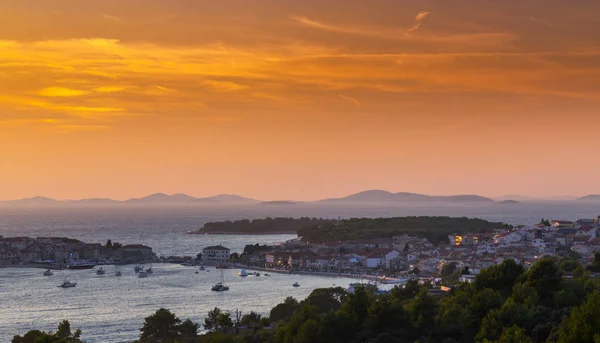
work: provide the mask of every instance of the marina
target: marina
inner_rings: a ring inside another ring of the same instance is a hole
[[[176,264],[154,265],[152,275],[139,279],[132,266],[102,266],[106,271],[106,275],[97,275],[95,270],[64,270],[54,271],[54,276],[44,277],[39,269],[27,268],[3,268],[0,277],[0,302],[4,305],[0,310],[0,342],[9,341],[13,334],[26,331],[33,326],[48,330],[54,329],[57,321],[68,318],[74,326],[83,329],[87,343],[107,343],[128,342],[137,338],[145,317],[162,307],[169,308],[183,317],[201,322],[208,311],[216,306],[230,312],[239,309],[247,312],[251,310],[265,314],[289,295],[301,300],[310,294],[314,288],[339,286],[345,289],[357,279],[344,277],[328,277],[274,273],[269,277],[238,277],[240,269],[222,269],[218,271],[213,267],[205,267],[206,271],[196,274],[198,267],[187,267]],[[225,285],[231,288],[224,292],[213,292],[210,288],[221,281],[221,271],[223,272]],[[65,279],[77,285],[68,289],[57,288]],[[97,299],[102,299],[103,306],[97,306]],[[122,276],[116,277],[116,273],[122,270]],[[302,287],[292,287],[296,282]]]

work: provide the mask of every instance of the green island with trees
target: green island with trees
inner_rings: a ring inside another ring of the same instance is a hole
[[[406,235],[426,238],[431,242],[435,244],[443,243],[448,241],[448,235],[455,233],[474,233],[491,232],[495,230],[505,230],[513,227],[503,223],[490,222],[482,219],[461,217],[448,217],[438,216],[434,217],[420,216],[412,216],[410,217],[370,218],[355,218],[299,229],[298,234],[304,242],[316,243],[336,241],[345,241],[354,239],[390,237],[400,235]]]
[[[341,241],[364,238],[379,238],[405,234],[415,236],[427,238],[433,243],[446,242],[449,234],[455,233],[486,232],[508,229],[512,227],[503,223],[490,222],[482,219],[461,217],[441,217],[416,216],[410,217],[373,218],[329,219],[304,217],[300,218],[267,218],[263,219],[211,222],[207,223],[199,230],[193,233],[232,234],[296,233],[306,242],[314,243],[332,241]]]
[[[441,296],[430,294],[430,285],[421,285],[412,279],[403,287],[395,287],[389,293],[377,294],[367,287],[357,287],[354,293],[348,293],[341,287],[316,289],[303,301],[289,297],[272,309],[268,317],[255,313],[227,312],[215,307],[208,313],[203,324],[204,332],[199,334],[200,325],[189,320],[182,320],[165,308],[160,309],[145,319],[138,343],[340,343],[353,342],[382,343],[435,343],[481,342],[486,343],[540,343],[545,342],[568,343],[600,343],[600,279],[593,278],[590,272],[600,271],[600,254],[596,253],[594,262],[586,269],[569,257],[558,261],[548,258],[541,259],[528,270],[509,259],[498,265],[482,270],[471,283],[462,283]],[[63,321],[56,334],[35,330],[14,338],[12,343],[81,343],[80,331],[72,334],[68,321]]]
[[[258,234],[281,233],[297,233],[299,230],[307,227],[316,226],[338,222],[334,219],[312,218],[306,217],[296,218],[278,217],[274,218],[268,217],[263,219],[247,219],[232,221],[207,222],[204,226],[194,233],[203,234],[203,233],[218,234]]]

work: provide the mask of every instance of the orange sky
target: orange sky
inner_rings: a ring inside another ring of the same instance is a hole
[[[59,198],[108,197],[122,199],[160,191],[205,196],[220,193],[236,193],[257,198],[310,200],[347,194],[371,188],[437,194],[475,193],[491,196],[520,193],[534,196],[600,193],[600,17],[599,0],[490,1],[466,0],[459,2],[436,0],[318,0],[221,0],[217,1],[117,0],[1,0],[0,13],[0,200],[41,195]]]

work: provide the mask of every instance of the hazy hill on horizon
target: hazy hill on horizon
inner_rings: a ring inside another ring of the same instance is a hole
[[[400,192],[394,193],[383,190],[369,190],[353,194],[352,194],[342,198],[332,198],[320,200],[319,202],[330,203],[385,203],[408,202],[434,202],[457,203],[492,203],[495,201],[490,198],[477,195],[461,195],[439,196],[434,196],[415,193]]]
[[[118,204],[129,205],[167,205],[190,204],[200,203],[219,204],[248,204],[259,203],[259,200],[254,199],[232,194],[220,194],[213,196],[197,198],[186,194],[180,193],[170,195],[163,193],[155,193],[150,195],[139,198],[134,198],[122,201],[108,198],[90,198],[74,200],[58,200],[46,197],[39,196],[14,200],[0,201],[1,204],[29,206],[44,205],[57,205],[61,204],[76,205],[80,204],[97,205],[114,205]]]
[[[368,190],[337,198],[328,198],[316,201],[274,200],[259,200],[234,194],[221,194],[205,197],[196,197],[182,193],[171,194],[157,193],[138,198],[133,198],[121,201],[108,198],[89,198],[74,200],[58,200],[42,196],[11,200],[0,201],[0,205],[29,206],[70,205],[136,205],[140,206],[149,205],[186,205],[199,204],[248,205],[269,204],[288,205],[302,203],[357,204],[371,204],[418,203],[450,204],[455,203],[462,204],[491,204],[509,201],[513,202],[534,201],[600,201],[600,194],[590,194],[579,198],[568,196],[544,197],[532,197],[520,195],[508,195],[492,198],[474,194],[464,194],[439,196],[405,192],[391,192],[384,190]]]

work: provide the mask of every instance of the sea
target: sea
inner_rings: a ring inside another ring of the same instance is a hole
[[[146,278],[137,278],[131,266],[105,266],[106,275],[96,275],[95,270],[55,271],[54,276],[44,277],[39,269],[17,268],[0,268],[0,342],[9,342],[15,334],[23,334],[31,329],[54,330],[60,321],[68,319],[73,327],[82,329],[84,341],[91,343],[130,342],[138,338],[144,319],[160,308],[168,308],[184,321],[187,317],[202,324],[207,312],[216,306],[226,311],[240,310],[246,313],[253,311],[264,314],[288,296],[303,300],[315,288],[337,286],[347,287],[354,279],[339,277],[275,274],[242,278],[238,276],[238,270],[224,270],[223,278],[231,291],[221,293],[211,292],[210,287],[221,279],[220,270],[199,271],[197,267],[188,267],[172,264],[153,264],[154,274]],[[272,217],[311,217],[334,218],[410,216],[451,216],[479,218],[516,225],[538,223],[541,218],[568,220],[600,216],[600,203],[573,202],[545,202],[464,206],[398,205],[390,206],[313,204],[277,205],[146,207],[117,206],[113,207],[12,207],[0,208],[0,235],[7,237],[21,236],[38,237],[69,237],[92,243],[104,243],[108,240],[125,244],[138,243],[148,245],[159,255],[194,256],[208,245],[222,244],[240,253],[247,244],[271,244],[293,239],[296,235],[189,235],[185,232],[199,229],[205,222]],[[65,289],[57,287],[65,278],[78,283],[77,287]],[[123,272],[121,278],[114,275],[116,270]],[[297,281],[301,287],[291,287]]]

